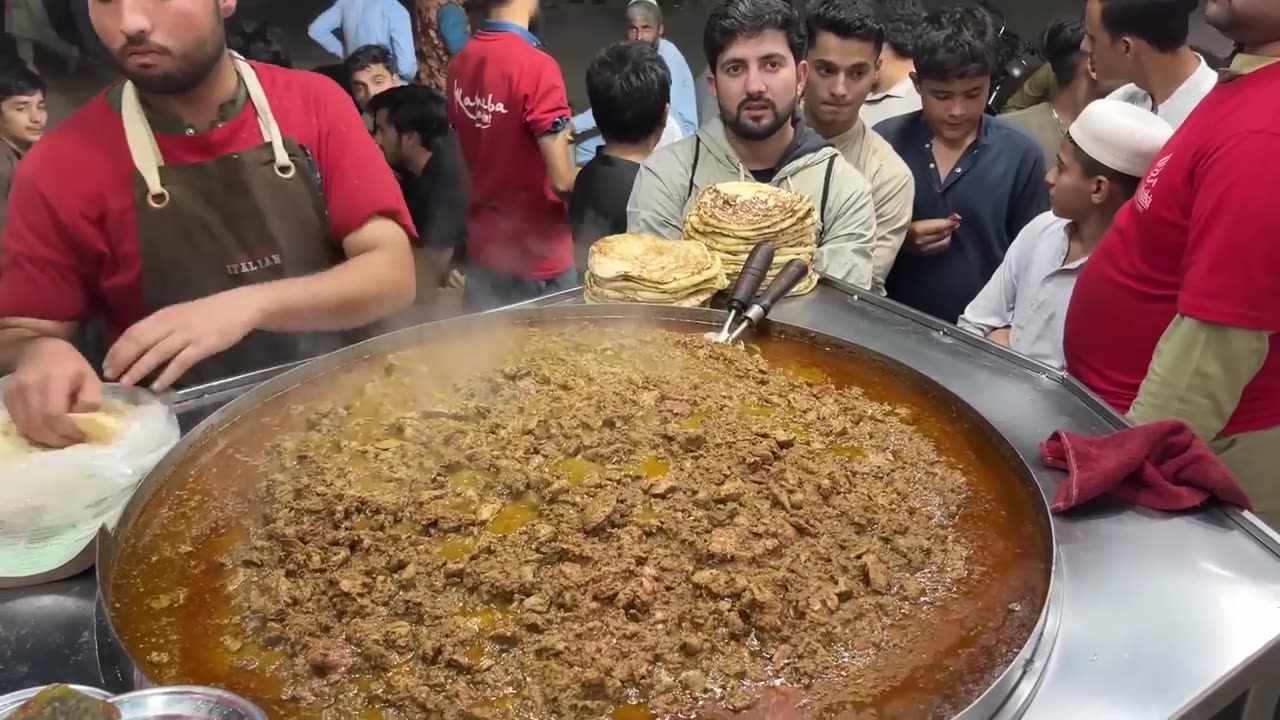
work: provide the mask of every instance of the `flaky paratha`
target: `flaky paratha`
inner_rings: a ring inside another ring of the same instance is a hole
[[[705,233],[698,230],[691,224],[686,227],[685,237],[690,240],[695,240],[718,252],[748,252],[760,242],[769,242],[774,248],[816,246],[816,227],[812,225],[777,235],[766,235],[748,238],[730,236],[717,233]]]
[[[704,304],[717,292],[727,286],[723,274],[715,281],[711,281],[698,288],[694,288],[683,294],[676,295],[639,290],[630,290],[621,292],[600,286],[592,275],[588,272],[584,279],[584,298],[590,303],[630,303],[637,302],[642,303],[692,307]]]
[[[627,279],[646,285],[660,288],[665,285],[684,281],[689,278],[703,276],[713,265],[714,259],[706,246],[699,242],[686,240],[670,240],[650,235],[626,233],[602,238],[591,246],[588,255],[588,270],[600,281]]]
[[[808,197],[762,183],[748,182],[726,182],[710,186],[701,192],[692,212],[709,226],[720,229],[747,232],[769,232],[784,228],[796,222],[798,216],[812,209],[813,205]]]
[[[696,289],[711,285],[727,286],[721,254],[709,252],[711,263],[704,271],[686,278],[666,283],[657,284],[638,281],[626,276],[610,279],[601,278],[592,274],[595,285],[618,293],[635,292],[645,292],[680,297]]]

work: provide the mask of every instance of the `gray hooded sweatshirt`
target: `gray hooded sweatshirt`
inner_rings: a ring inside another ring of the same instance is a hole
[[[796,139],[783,155],[771,185],[809,196],[819,212],[818,245],[813,264],[819,272],[868,290],[873,286],[873,253],[876,235],[875,210],[869,183],[841,154],[802,122],[796,122]],[[727,141],[722,121],[715,119],[705,123],[695,136],[656,150],[642,166],[638,174],[627,206],[628,231],[675,239],[681,238],[685,215],[702,188],[721,182],[754,180]]]

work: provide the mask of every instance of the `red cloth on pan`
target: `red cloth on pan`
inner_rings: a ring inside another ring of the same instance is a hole
[[[1069,471],[1069,475],[1057,488],[1050,508],[1055,512],[1063,512],[1105,495],[1151,509],[1173,511],[1194,508],[1210,498],[1216,498],[1245,509],[1253,509],[1247,496],[1212,450],[1182,421],[1170,420],[1125,429],[1104,436],[1085,436],[1058,430],[1041,444],[1042,460],[1047,467]]]

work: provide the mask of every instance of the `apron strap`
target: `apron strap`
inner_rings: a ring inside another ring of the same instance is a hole
[[[148,204],[155,208],[161,208],[168,204],[169,194],[161,182],[159,168],[165,164],[154,134],[145,116],[136,86],[129,80],[122,86],[121,115],[127,143],[133,163],[145,182],[148,192]],[[264,139],[272,145],[274,170],[281,178],[288,179],[296,175],[296,167],[285,151],[282,135],[258,78],[251,65],[235,52],[231,52],[234,64],[257,114],[258,123]]]

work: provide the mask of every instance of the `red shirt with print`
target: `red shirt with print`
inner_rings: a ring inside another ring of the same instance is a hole
[[[9,212],[0,253],[0,317],[25,317],[58,321],[82,321],[102,313],[113,338],[149,313],[143,302],[141,270],[133,192],[133,167],[120,117],[103,93],[90,101],[34,145],[17,168],[9,200]],[[326,201],[330,237],[316,240],[337,243],[374,217],[383,216],[398,222],[412,238],[416,235],[399,187],[348,95],[331,80],[315,73],[253,63],[281,132],[309,149],[316,163]],[[251,101],[224,125],[198,135],[157,134],[157,142],[167,164],[199,162],[264,143]]]
[[[565,204],[554,192],[536,139],[551,131],[557,120],[568,120],[570,111],[560,68],[552,57],[531,44],[522,34],[507,30],[483,31],[476,32],[450,64],[448,74],[448,117],[457,134],[471,178],[471,193],[467,222],[467,260],[503,274],[537,280],[551,279],[573,268],[572,240]]]
[[[1145,377],[1156,345],[1176,314],[1215,324],[1280,333],[1280,204],[1276,195],[1280,180],[1280,64],[1273,64],[1216,87],[1169,140],[1142,182],[1134,198],[1121,209],[1077,279],[1065,324],[1064,347],[1068,371],[1119,411],[1127,413]],[[1280,425],[1280,335],[1272,335],[1265,364],[1247,387],[1222,433],[1227,436]]]

